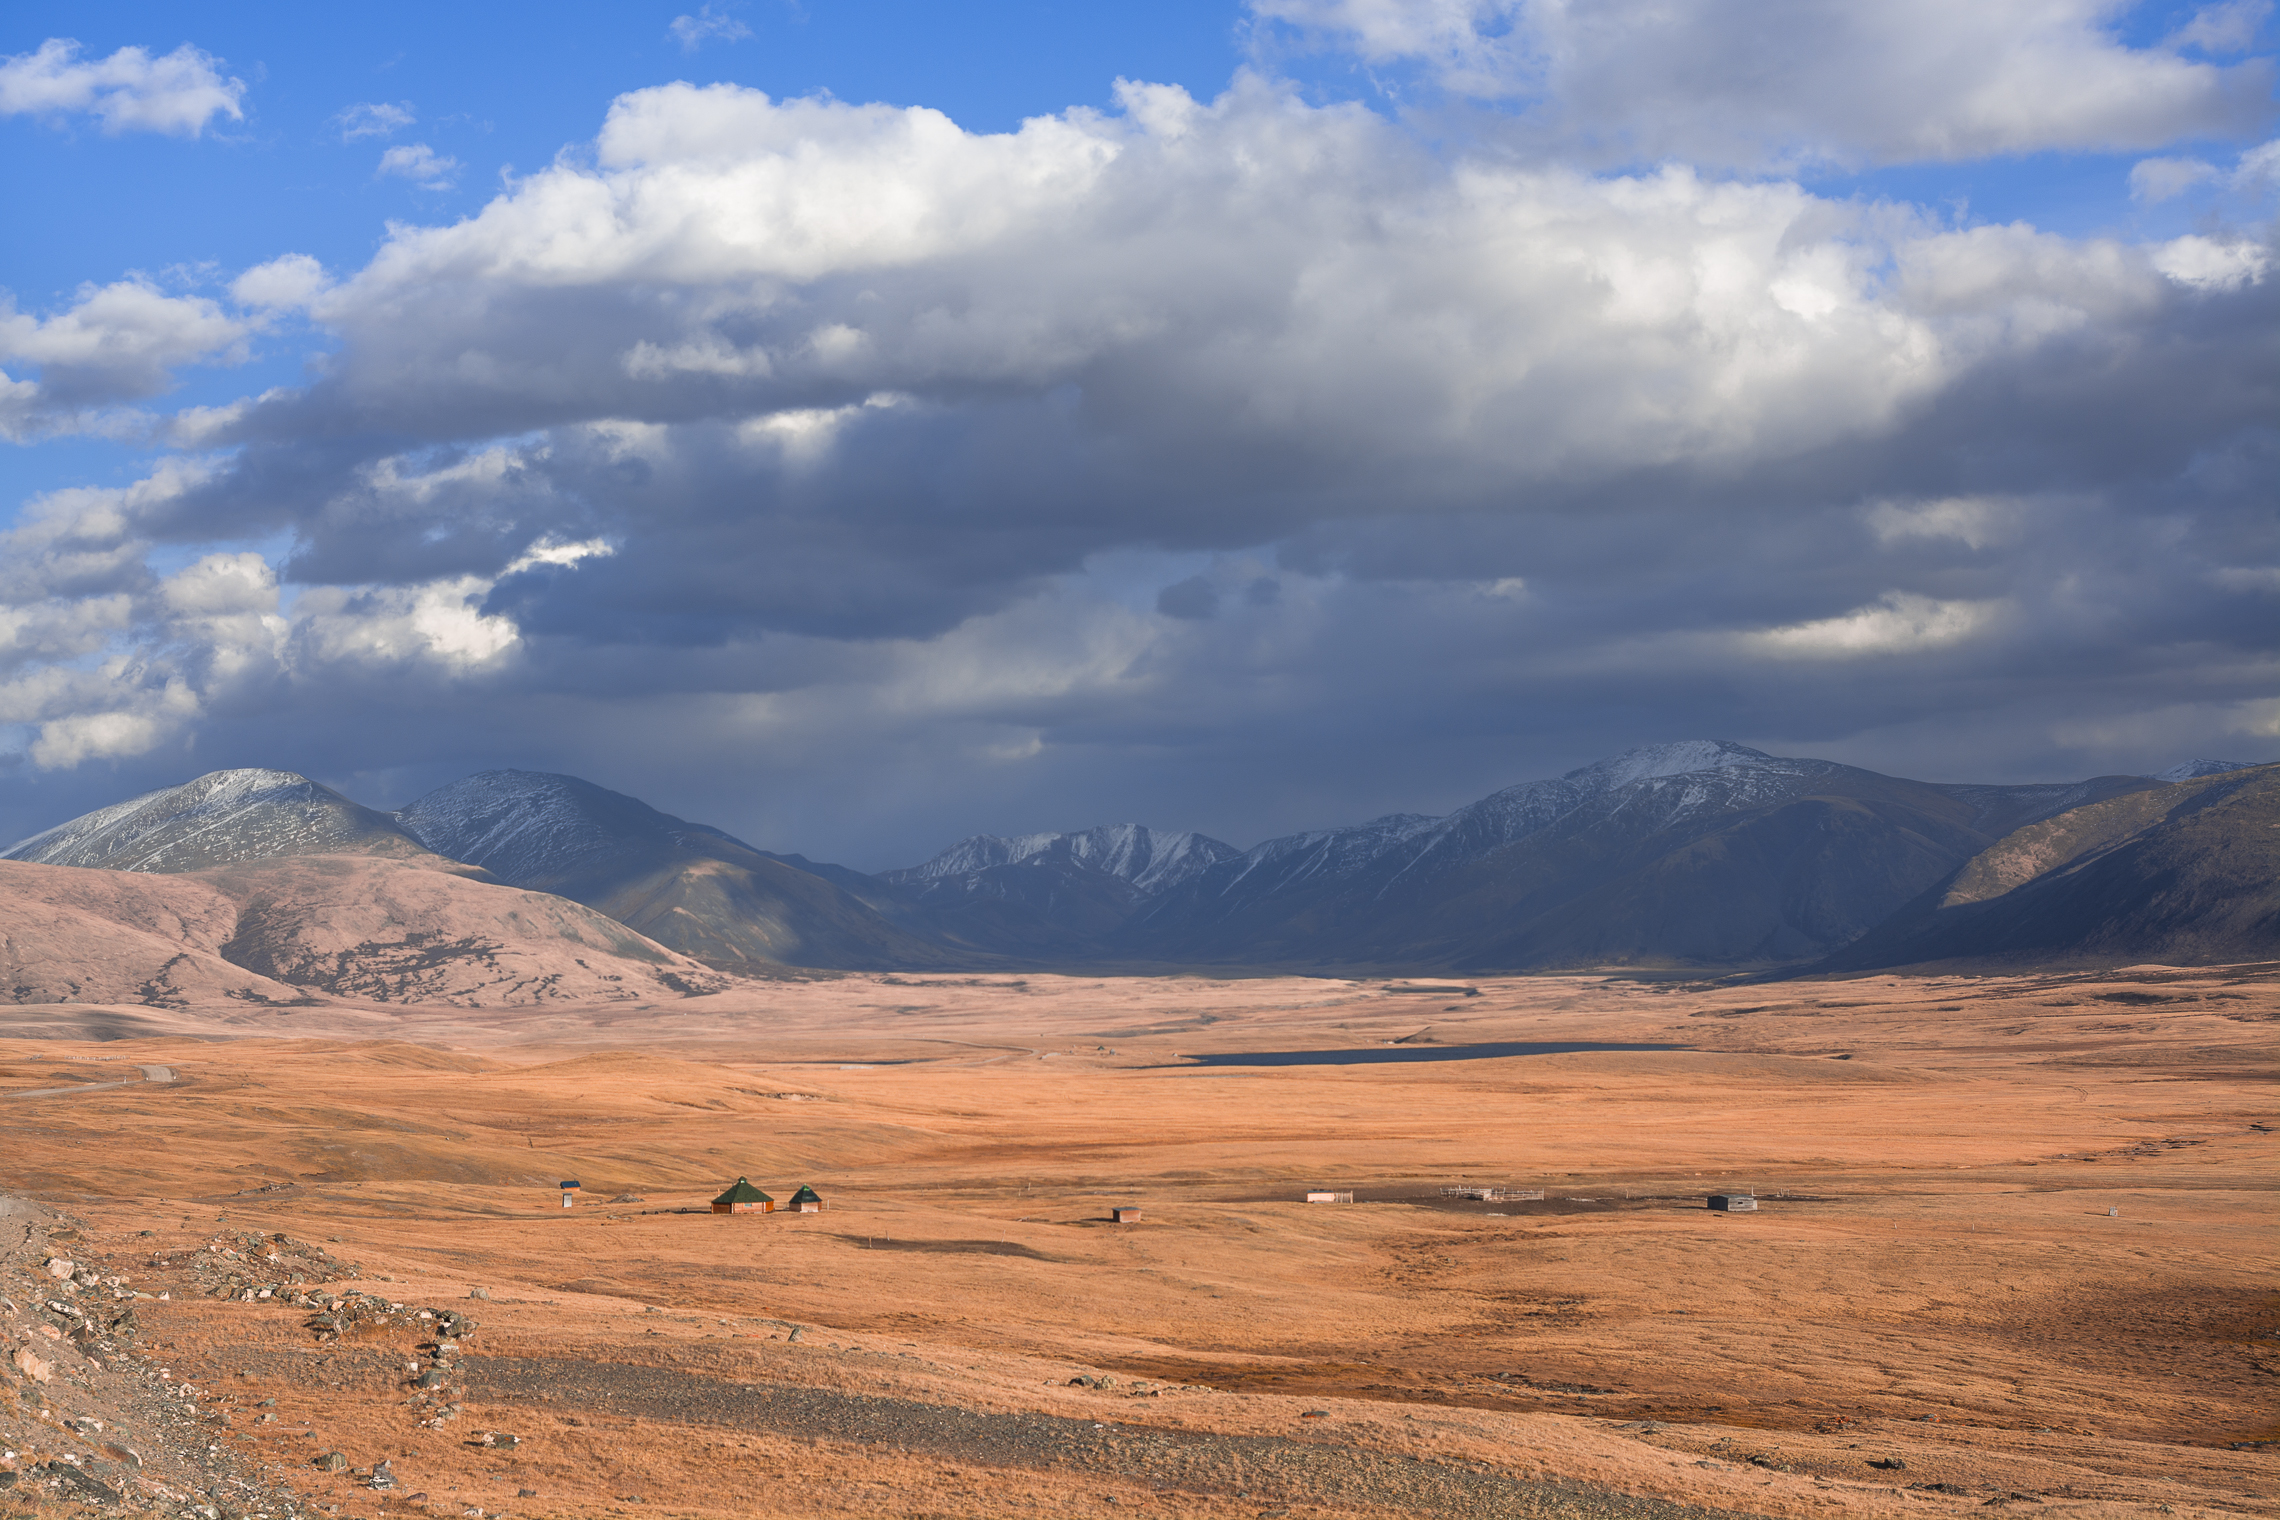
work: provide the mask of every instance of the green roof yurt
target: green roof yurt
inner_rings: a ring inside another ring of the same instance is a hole
[[[733,1185],[712,1201],[711,1211],[718,1214],[761,1212],[772,1212],[777,1205],[771,1196],[755,1187],[745,1177],[739,1177]]]

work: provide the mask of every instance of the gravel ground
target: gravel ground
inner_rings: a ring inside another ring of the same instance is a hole
[[[665,1421],[719,1425],[792,1437],[875,1445],[995,1467],[1075,1471],[1194,1492],[1243,1495],[1268,1504],[1315,1503],[1437,1517],[1545,1517],[1549,1520],[1734,1520],[1734,1514],[1572,1483],[1518,1479],[1489,1468],[1420,1459],[1321,1441],[1215,1434],[1024,1413],[1002,1414],[797,1385],[727,1382],[665,1368],[567,1359],[477,1357],[466,1361],[469,1398],[488,1402],[544,1405]]]
[[[103,1505],[107,1511],[215,1520],[299,1513],[294,1493],[252,1471],[226,1441],[231,1419],[213,1391],[170,1378],[140,1346],[135,1306],[151,1302],[127,1277],[93,1271],[81,1233],[67,1217],[28,1201],[0,1195],[0,1516],[51,1511],[19,1511],[17,1505]]]

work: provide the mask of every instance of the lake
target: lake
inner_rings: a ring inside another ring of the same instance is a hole
[[[1392,1045],[1362,1048],[1305,1051],[1241,1052],[1191,1055],[1183,1058],[1197,1067],[1260,1067],[1371,1064],[1489,1059],[1537,1055],[1592,1052],[1627,1052],[1689,1050],[1695,1047],[1679,1044],[1572,1042],[1501,1042],[1460,1045]]]

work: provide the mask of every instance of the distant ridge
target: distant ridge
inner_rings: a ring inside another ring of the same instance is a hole
[[[1732,967],[1808,959],[1847,943],[2025,817],[2156,784],[2139,776],[2037,787],[1956,787],[1902,780],[1821,759],[1778,757],[1726,740],[1692,740],[1641,747],[1546,780],[1511,786],[1438,819],[1406,815],[1264,842],[1149,904],[1119,940],[1127,955],[1214,963],[1482,972],[1605,965]]]
[[[395,815],[410,834],[435,851],[482,867],[508,885],[557,894],[597,909],[681,953],[723,971],[771,976],[793,966],[826,969],[930,969],[948,966],[973,953],[912,932],[815,867],[778,858],[712,827],[688,822],[579,778],[549,773],[497,769],[431,791]]]
[[[1053,959],[1094,957],[1107,953],[1114,935],[1152,898],[1239,854],[1234,847],[1200,834],[1156,830],[1125,823],[1070,833],[1047,833],[1009,838],[978,834],[919,866],[882,873],[881,879],[936,931],[961,943],[1008,956]]]
[[[916,866],[876,875],[772,852],[573,776],[507,769],[466,777],[385,815],[289,771],[225,770],[96,811],[23,841],[7,854],[20,861],[143,873],[235,872],[286,859],[380,859],[568,899],[713,970],[760,977],[819,971],[1162,970],[1177,967],[1395,975],[1631,966],[1723,972],[1909,963],[1928,957],[2277,954],[2256,904],[2263,839],[2247,802],[2186,806],[2194,798],[2254,797],[2275,768],[2196,758],[2162,773],[2023,785],[1928,783],[1707,738],[1645,746],[1548,778],[1507,787],[1444,815],[1406,813],[1271,839],[1244,850],[1200,834],[1128,824],[1010,837],[976,834]],[[322,927],[292,893],[383,892],[382,877],[345,866],[247,876],[246,923],[291,924],[296,946]],[[302,986],[311,974],[248,952],[232,962]],[[493,910],[454,896],[451,913],[476,923]],[[435,895],[412,882],[383,889],[408,903]],[[2107,930],[2077,923],[2093,896]]]
[[[981,872],[997,866],[1062,861],[1126,881],[1144,893],[1154,893],[1185,882],[1217,862],[1239,855],[1234,846],[1195,833],[1152,830],[1140,824],[1105,825],[1074,833],[1045,833],[1007,838],[985,834],[969,837],[920,866],[880,873],[889,883],[913,886]]]

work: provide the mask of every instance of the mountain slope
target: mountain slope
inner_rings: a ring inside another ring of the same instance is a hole
[[[93,870],[0,860],[0,999],[14,1004],[72,1002],[180,1007],[226,999],[261,1005],[298,1002],[302,990],[230,963],[221,952],[237,930],[237,904],[207,884],[189,878]]]
[[[2202,771],[2188,779],[2084,807],[2012,832],[1861,938],[1812,967],[1816,971],[1867,970],[1928,963],[2043,961],[2114,963],[2212,964],[2280,958],[2280,765]]]
[[[776,975],[788,966],[840,969],[933,969],[974,963],[974,954],[938,943],[893,921],[876,905],[813,869],[764,852],[708,826],[692,824],[573,776],[505,770],[473,775],[422,797],[395,815],[405,829],[429,849],[483,868],[503,882],[581,902],[681,953],[725,971]]]
[[[221,953],[229,962],[279,981],[360,1001],[444,1003],[473,1007],[664,999],[703,995],[731,985],[729,978],[630,929],[612,918],[559,896],[470,880],[407,862],[351,856],[298,856],[211,869],[192,876],[237,904],[237,923]]]
[[[75,1001],[175,1007],[231,1001],[262,1005],[306,1003],[314,993],[376,1003],[422,1002],[487,1007],[679,998],[719,990],[729,979],[643,938],[605,916],[560,898],[493,885],[411,861],[361,856],[300,855],[169,875],[0,861],[0,996],[14,1003]]]
[[[0,854],[0,859],[128,871],[176,873],[237,862],[291,855],[356,853],[407,859],[429,853],[391,816],[357,804],[341,794],[289,771],[239,769],[214,772],[92,812],[22,841]]]

